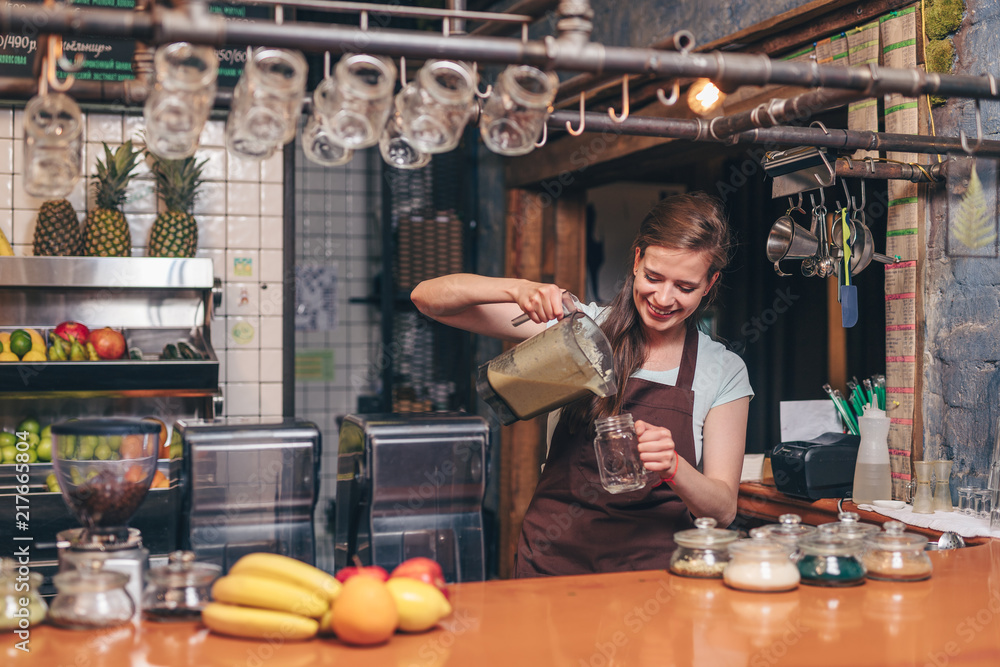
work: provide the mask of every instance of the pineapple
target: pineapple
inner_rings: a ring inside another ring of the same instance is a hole
[[[33,252],[35,256],[72,256],[81,254],[83,247],[83,231],[77,214],[70,203],[65,199],[45,201],[39,209],[35,230]]]
[[[134,149],[130,139],[120,146],[112,153],[108,145],[104,143],[105,161],[98,159],[95,189],[96,208],[89,213],[85,221],[85,255],[106,257],[111,256],[126,257],[131,256],[131,235],[127,220],[121,209],[126,199],[126,189],[141,156],[141,151]]]
[[[191,212],[202,181],[201,175],[208,160],[197,162],[194,157],[179,159],[166,159],[150,153],[153,163],[153,172],[161,198],[166,209],[158,215],[151,229],[147,254],[152,257],[194,257],[197,248],[198,238],[198,229],[196,221]]]

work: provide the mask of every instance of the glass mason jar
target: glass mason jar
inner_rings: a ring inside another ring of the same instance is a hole
[[[304,56],[298,51],[265,47],[259,47],[253,51],[235,88],[226,129],[227,148],[241,157],[252,159],[265,159],[274,153],[278,148],[294,138],[303,102],[308,67]]]
[[[39,592],[43,582],[42,574],[30,571],[26,578],[18,572],[19,568],[18,564],[13,558],[3,558],[0,562],[0,632],[20,630],[27,630],[43,621],[48,607]]]
[[[800,515],[791,513],[780,515],[778,524],[770,524],[752,529],[750,533],[751,537],[762,535],[782,544],[789,548],[791,560],[797,560],[801,553],[798,548],[798,541],[802,538],[815,534],[818,530],[816,527],[802,524]]]
[[[426,166],[430,163],[431,155],[418,149],[402,134],[401,119],[398,112],[393,111],[387,121],[384,129],[379,139],[379,148],[381,156],[387,164],[397,169],[418,169]]]
[[[802,584],[833,587],[842,587],[858,585],[864,583],[866,571],[861,559],[863,548],[863,542],[861,538],[842,535],[832,531],[822,530],[812,536],[801,539],[798,544],[802,556],[796,561]]]
[[[879,527],[872,524],[861,523],[859,515],[855,512],[840,512],[838,516],[838,521],[819,525],[819,531],[827,534],[831,534],[848,539],[852,539],[860,541],[871,534],[879,531]]]
[[[739,590],[762,592],[774,592],[792,590],[798,586],[800,579],[799,571],[790,558],[791,550],[787,545],[772,539],[764,534],[758,533],[754,537],[733,542],[728,547],[731,561],[726,565],[723,575],[725,584]]]
[[[682,576],[696,578],[722,578],[724,569],[730,558],[727,547],[738,538],[738,532],[716,528],[717,523],[715,519],[708,517],[695,519],[695,528],[678,532],[673,537],[678,546],[672,553],[668,568],[672,573]]]
[[[414,80],[407,84],[396,96],[395,105],[400,114],[402,134],[419,150],[431,154],[447,152],[457,147],[466,124],[474,108],[476,80],[470,66],[463,62],[440,60],[428,60],[418,72]]]
[[[163,158],[178,159],[189,157],[196,151],[200,134],[210,114],[215,97],[218,66],[218,57],[213,47],[177,42],[157,47],[154,57],[155,82],[144,106],[147,145],[150,151]]]
[[[303,152],[306,158],[315,163],[327,167],[337,166],[348,163],[353,157],[353,151],[336,142],[326,124],[317,114],[313,113],[302,129],[301,138]]]
[[[905,533],[905,525],[898,521],[891,521],[884,524],[884,532],[872,534],[865,539],[865,550],[862,556],[862,561],[867,571],[868,578],[889,581],[920,581],[930,578],[932,571],[932,563],[925,549],[927,541],[926,537],[913,533]]]
[[[24,138],[24,189],[29,195],[44,199],[58,199],[69,195],[81,177],[82,153],[82,132],[83,122],[80,108],[73,99],[63,93],[48,93],[31,98],[26,105],[23,118]]]
[[[146,620],[161,622],[198,620],[203,608],[211,599],[210,591],[212,583],[221,575],[221,569],[218,565],[196,562],[194,553],[190,551],[175,551],[168,554],[168,565],[150,569],[146,574],[147,584],[142,595],[142,612]]]
[[[365,54],[344,54],[335,66],[333,78],[325,78],[314,92],[314,110],[323,120],[333,141],[346,148],[359,149],[374,146],[377,142],[392,109],[393,95],[396,73],[395,64],[383,57]]]
[[[616,494],[640,489],[646,485],[647,472],[640,458],[636,434],[631,413],[623,413],[619,415],[594,420],[595,433],[594,444],[597,465],[602,485],[609,493]]]
[[[58,592],[52,603],[48,617],[53,624],[64,628],[78,630],[89,630],[114,627],[128,623],[135,612],[135,604],[125,587],[129,579],[128,575],[121,572],[100,569],[101,561],[94,561],[94,566],[89,569],[71,570],[59,573],[52,578]]]
[[[511,65],[501,72],[488,99],[484,103],[479,123],[481,135],[486,146],[492,151],[502,155],[513,156],[523,155],[533,150],[541,134],[558,86],[558,77],[552,72],[545,72],[529,65]]]

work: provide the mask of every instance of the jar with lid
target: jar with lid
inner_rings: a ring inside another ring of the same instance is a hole
[[[861,560],[863,541],[853,537],[845,536],[833,531],[821,531],[799,541],[800,556],[797,565],[802,584],[821,586],[842,587],[858,585],[864,583],[866,571]]]
[[[221,573],[221,568],[213,564],[196,562],[194,553],[190,551],[174,551],[169,554],[167,565],[150,569],[146,576],[147,582],[142,599],[142,610],[145,620],[161,622],[198,620],[204,607],[210,600],[211,585]]]
[[[738,532],[716,528],[716,520],[709,517],[703,517],[695,520],[695,528],[675,533],[674,539],[678,546],[672,554],[669,564],[669,570],[673,573],[681,576],[699,578],[721,578],[729,558],[728,546],[738,538]]]
[[[26,630],[44,620],[46,614],[47,606],[39,592],[43,581],[42,575],[36,572],[29,572],[26,577],[18,573],[18,564],[13,558],[2,558],[0,564],[0,632],[20,630]]]
[[[905,532],[905,525],[898,521],[889,521],[884,526],[884,532],[872,534],[865,539],[866,549],[861,557],[869,579],[892,581],[920,581],[930,578],[932,571],[932,563],[925,550],[926,538],[918,534]]]
[[[793,561],[798,559],[801,554],[798,548],[798,541],[802,538],[815,534],[818,529],[814,526],[805,525],[801,523],[801,517],[796,514],[788,513],[779,516],[779,523],[766,525],[755,528],[750,531],[750,537],[762,535],[783,544],[790,549],[790,556]]]
[[[854,512],[840,512],[838,515],[838,521],[819,525],[819,530],[824,533],[836,535],[847,539],[851,539],[861,541],[873,533],[878,532],[879,528],[877,525],[861,523],[858,514]]]
[[[752,537],[734,542],[729,545],[730,560],[724,571],[724,583],[735,589],[759,592],[775,592],[791,590],[798,586],[800,579],[799,572],[790,557],[792,548],[759,532]]]
[[[135,603],[125,588],[130,578],[122,572],[101,569],[102,561],[94,560],[89,568],[64,571],[52,577],[57,593],[50,608],[48,618],[53,624],[67,629],[88,630],[116,627],[128,623],[135,612]]]

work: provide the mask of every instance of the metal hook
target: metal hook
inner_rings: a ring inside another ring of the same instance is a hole
[[[981,146],[983,139],[982,121],[981,116],[980,100],[977,98],[975,101],[975,115],[977,136],[975,145],[969,148],[967,136],[964,130],[960,130],[960,138],[962,147],[967,155],[973,155]]]
[[[369,19],[367,10],[360,11],[360,29],[363,31],[368,31],[369,25]]]
[[[329,51],[324,52],[324,79],[330,78],[331,64],[331,56]]]
[[[847,179],[841,179],[842,186],[845,194],[846,202],[844,208],[846,208],[852,212],[856,210],[856,200],[851,194],[848,187]]]
[[[407,76],[406,67],[406,61],[405,57],[400,56],[400,66],[399,71],[400,81],[401,87],[405,88],[407,84],[406,80]]]
[[[542,136],[540,142],[535,142],[534,145],[537,148],[541,148],[546,144],[547,140],[547,123],[543,123],[542,128]]]
[[[668,97],[664,94],[663,89],[657,89],[656,94],[660,102],[666,106],[672,106],[679,100],[679,80],[675,80],[671,91],[671,95]]]
[[[566,121],[565,125],[567,132],[573,136],[578,136],[582,135],[585,129],[585,93],[581,91],[579,104],[580,116],[579,129],[573,129],[570,121]]]
[[[629,76],[625,75],[622,80],[622,115],[618,118],[613,107],[609,107],[608,114],[612,121],[619,124],[623,123],[629,117],[629,88],[628,86]]]
[[[521,26],[521,37],[522,43],[527,43],[529,35],[529,24],[524,22]]]
[[[473,61],[473,75],[476,82],[475,95],[481,99],[485,99],[489,97],[493,89],[493,85],[487,85],[486,90],[481,92],[478,87],[479,78],[478,73],[478,63]]]
[[[814,126],[818,126],[824,133],[824,134],[829,135],[829,132],[825,125],[819,120],[815,120],[810,123],[810,127]]]
[[[71,74],[80,70],[85,62],[85,57],[80,52],[76,55],[72,65],[66,67],[62,66],[69,61],[64,57],[62,37],[57,35],[50,35],[48,41],[48,49],[45,75],[49,87],[59,92],[67,92],[75,82],[75,77]],[[68,73],[64,82],[59,80],[57,74],[57,63]]]

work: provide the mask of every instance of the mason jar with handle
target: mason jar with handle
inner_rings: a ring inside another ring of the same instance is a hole
[[[400,116],[402,134],[420,151],[431,154],[448,152],[457,147],[466,124],[473,110],[476,85],[476,80],[470,66],[463,62],[443,60],[429,60],[418,72],[416,77],[396,95],[395,104]]]
[[[518,156],[532,151],[542,131],[558,86],[558,77],[552,72],[545,72],[529,65],[512,65],[503,70],[498,77],[491,94],[484,104],[479,123],[481,135],[486,146],[492,151],[505,156]]]

